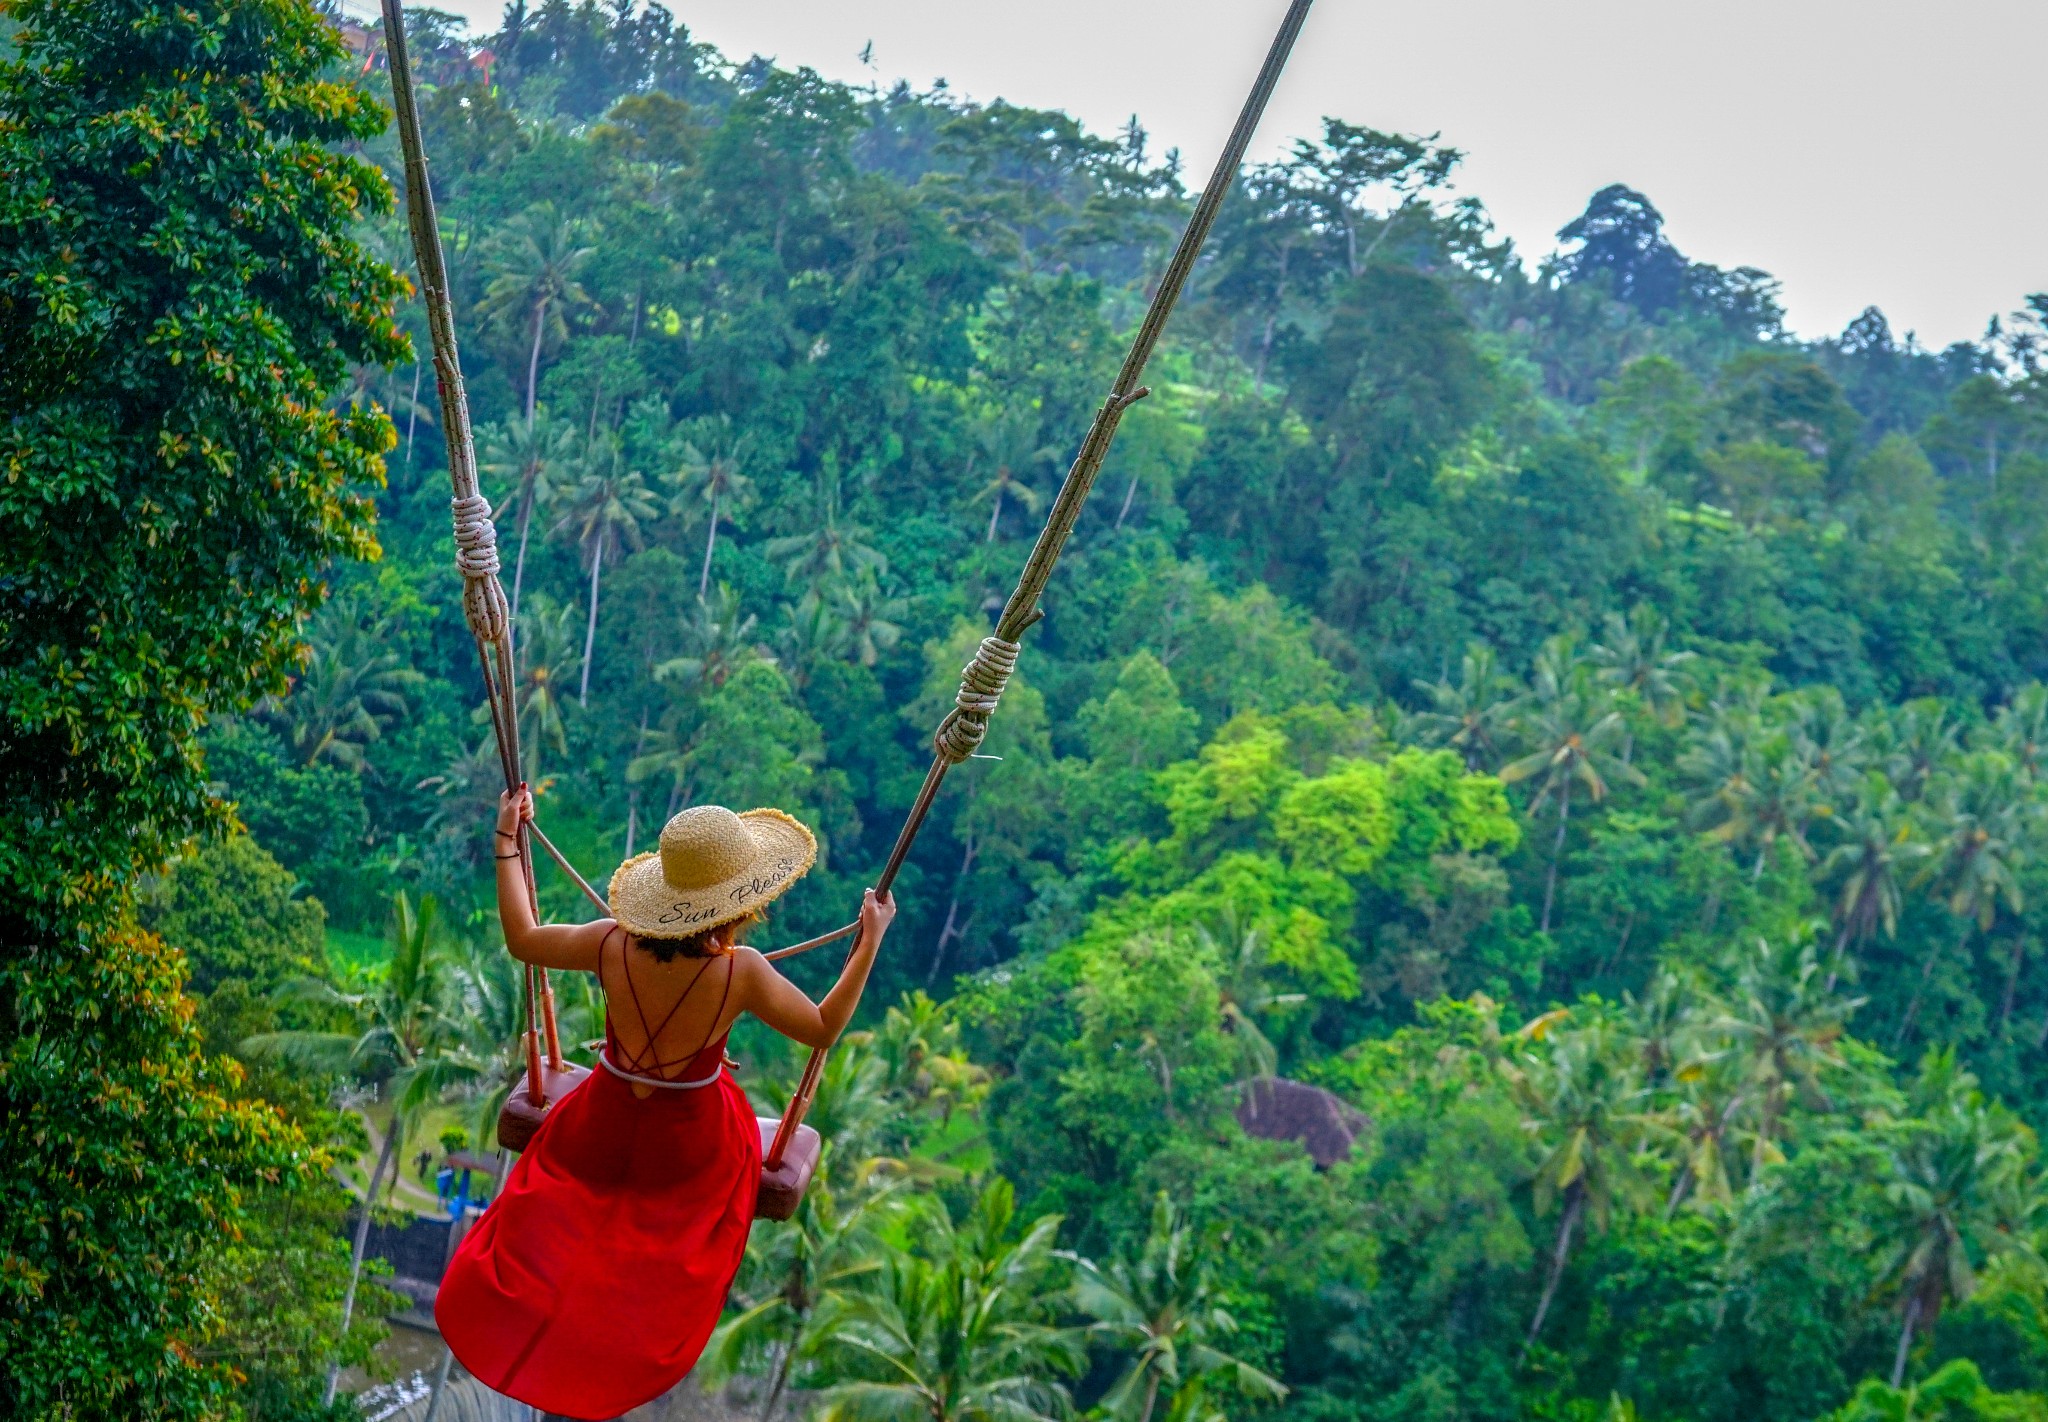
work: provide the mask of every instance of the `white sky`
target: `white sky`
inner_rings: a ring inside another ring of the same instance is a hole
[[[2048,140],[2039,63],[2048,49],[2048,3],[2037,0],[1536,0],[1318,0],[1253,152],[1270,158],[1329,114],[1387,130],[1433,132],[1469,154],[1459,179],[1530,259],[1552,250],[1554,234],[1598,187],[1620,180],[1644,191],[1666,215],[1670,237],[1692,258],[1764,268],[1781,278],[1792,326],[1807,337],[1835,333],[1869,303],[1932,346],[1980,335],[1987,319],[2048,288],[2048,193],[2040,159]],[[736,60],[760,53],[849,82],[947,79],[956,93],[1070,111],[1105,133],[1136,112],[1160,150],[1179,145],[1192,182],[1205,176],[1284,8],[1283,0],[672,0],[678,19]],[[472,19],[474,33],[495,29],[503,0],[437,0]],[[873,68],[856,57],[873,40]]]

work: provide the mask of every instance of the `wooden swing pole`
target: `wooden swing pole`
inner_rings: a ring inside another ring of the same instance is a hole
[[[472,429],[456,339],[449,282],[427,170],[400,0],[382,0],[386,46],[405,171],[406,211],[428,323],[452,487],[451,505],[458,566],[464,580],[464,613],[475,642],[503,780],[508,793],[521,787],[521,753],[517,719],[514,635],[506,599],[498,577],[495,524],[479,487]],[[553,991],[546,970],[526,965],[524,974],[526,1090],[534,1105],[544,1102],[542,1057],[551,1071],[563,1070]],[[527,824],[521,824],[519,847],[529,905],[539,914]]]
[[[1019,652],[1019,639],[1043,614],[1038,602],[1086,501],[1126,410],[1149,393],[1139,382],[1166,323],[1189,278],[1313,2],[1292,0],[1229,138],[1183,232],[1116,379],[1083,440],[995,630],[964,670],[955,706],[934,734],[934,757],[875,887],[879,896],[888,894],[951,766],[970,757],[981,742]],[[765,1168],[776,1168],[815,1095],[828,1048],[813,1049],[764,1160]]]

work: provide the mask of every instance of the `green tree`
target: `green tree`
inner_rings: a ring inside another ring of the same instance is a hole
[[[587,705],[596,641],[602,568],[608,556],[623,544],[638,548],[643,544],[642,524],[656,516],[659,510],[642,474],[636,471],[619,471],[615,464],[610,472],[588,472],[570,495],[570,504],[557,528],[569,530],[578,543],[589,570],[589,602],[579,687],[579,703]]]
[[[388,619],[375,616],[362,597],[342,597],[322,609],[312,625],[302,667],[286,696],[266,701],[261,711],[305,766],[326,758],[351,771],[365,770],[367,749],[410,713],[409,697],[425,680],[392,645],[396,630]]]
[[[1622,716],[1596,686],[1590,668],[1567,639],[1552,638],[1539,656],[1529,698],[1515,722],[1518,736],[1534,749],[1501,769],[1500,780],[1510,784],[1533,778],[1538,782],[1530,806],[1533,815],[1549,800],[1557,804],[1557,826],[1549,858],[1539,932],[1549,932],[1570,814],[1573,786],[1583,786],[1588,799],[1597,804],[1606,798],[1610,779],[1641,785],[1645,777],[1609,749],[1626,734]]]
[[[669,482],[673,492],[670,511],[680,514],[700,504],[704,507],[707,531],[698,591],[699,599],[707,598],[721,515],[730,523],[741,521],[756,499],[755,481],[746,473],[746,438],[733,439],[725,428],[720,428],[721,439],[707,456],[695,443],[687,441],[681,446],[679,463]]]
[[[245,834],[203,844],[168,867],[157,884],[144,894],[139,906],[142,923],[184,954],[191,968],[190,989],[207,994],[229,978],[241,981],[260,994],[289,979],[323,971],[325,911],[319,900],[299,895],[300,881]]]
[[[9,611],[0,626],[0,1016],[12,1029],[0,1054],[0,1259],[0,1411],[16,1417],[197,1417],[225,1408],[226,1370],[209,1354],[217,1260],[261,1175],[294,1176],[310,1166],[303,1136],[259,1102],[232,1098],[228,1070],[204,1058],[179,998],[182,961],[128,921],[130,890],[221,807],[209,800],[198,740],[204,720],[280,690],[329,560],[369,552],[368,500],[393,434],[381,413],[329,400],[355,365],[391,363],[406,353],[391,310],[401,285],[351,235],[390,207],[383,175],[352,152],[382,127],[374,102],[331,76],[344,50],[313,6],[288,0],[200,10],[129,0],[104,5],[38,0],[10,7],[10,42],[0,70],[0,566]]]
[[[1511,730],[1525,693],[1500,669],[1495,651],[1485,643],[1470,643],[1461,659],[1459,680],[1453,684],[1447,676],[1434,683],[1418,683],[1416,689],[1428,698],[1427,709],[1416,713],[1412,721],[1424,744],[1445,746],[1460,752],[1469,771],[1485,771],[1501,763],[1503,743]]]
[[[474,1080],[480,1065],[459,1050],[462,1029],[448,1014],[448,959],[437,925],[436,901],[424,898],[416,909],[402,892],[394,901],[388,938],[391,957],[375,981],[353,993],[321,979],[302,979],[284,989],[291,997],[312,1007],[337,1010],[350,1020],[349,1030],[292,1029],[256,1035],[242,1045],[251,1056],[274,1055],[321,1070],[377,1081],[391,1103],[392,1112],[366,1185],[355,1228],[349,1285],[341,1304],[341,1330],[348,1329],[365,1256],[371,1211],[400,1153],[406,1137],[422,1112],[453,1088]],[[338,1361],[330,1369],[324,1402],[333,1400],[339,1373]]]
[[[835,1295],[829,1313],[815,1325],[827,1344],[829,1365],[839,1379],[823,1390],[817,1415],[825,1422],[1028,1422],[1064,1416],[1069,1398],[1060,1378],[1079,1374],[1085,1358],[1078,1333],[1049,1323],[1058,1216],[1043,1216],[1016,1234],[1014,1191],[998,1178],[985,1185],[962,1222],[935,1202],[923,1212],[912,1250],[889,1255],[874,1285]]]
[[[1151,1422],[1163,1393],[1170,1399],[1169,1416],[1183,1416],[1182,1399],[1210,1384],[1220,1384],[1252,1401],[1278,1402],[1288,1390],[1269,1374],[1231,1355],[1225,1348],[1238,1324],[1224,1304],[1212,1270],[1201,1260],[1191,1227],[1163,1192],[1155,1201],[1148,1233],[1133,1255],[1101,1265],[1081,1259],[1073,1288],[1075,1306],[1092,1320],[1089,1332],[1129,1360],[1098,1404],[1107,1415],[1132,1422]]]
[[[588,303],[591,298],[578,279],[596,250],[586,242],[586,224],[562,214],[552,201],[543,200],[510,220],[496,232],[484,261],[490,276],[482,310],[485,316],[514,330],[531,330],[525,345],[524,419],[529,427],[535,424],[542,354],[548,339],[566,339],[566,312]],[[527,516],[522,509],[522,527]]]
[[[541,411],[525,422],[509,419],[477,431],[479,471],[502,487],[510,486],[510,499],[500,498],[500,509],[518,505],[517,542],[510,608],[516,618],[520,607],[531,523],[534,512],[552,502],[562,485],[573,475],[579,462],[579,441],[573,425],[556,422]]]

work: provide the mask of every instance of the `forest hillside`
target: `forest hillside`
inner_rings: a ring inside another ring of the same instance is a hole
[[[897,887],[903,913],[813,1117],[831,1144],[805,1213],[758,1229],[707,1369],[772,1409],[785,1394],[817,1417],[1682,1421],[2048,1418],[2048,1182],[2039,1148],[2048,1065],[2048,296],[1941,352],[1900,337],[1875,307],[1826,341],[1788,334],[1770,275],[1688,260],[1647,194],[1605,187],[1545,255],[1514,250],[1458,185],[1457,137],[1378,132],[1363,103],[1241,177],[1051,587],[985,747],[955,772]],[[411,37],[482,465],[519,635],[518,713],[541,824],[595,883],[686,804],[780,805],[818,832],[822,861],[757,935],[780,944],[844,923],[890,847],[964,663],[989,629],[1162,268],[1210,155],[1156,153],[1141,125],[1101,136],[1064,115],[901,87],[863,90],[709,49],[663,8],[544,0],[480,39],[422,8]],[[373,1132],[456,1118],[487,1148],[522,1011],[489,896],[497,765],[462,607],[423,311],[409,288],[390,299],[402,335],[339,363],[335,418],[387,419],[381,472],[356,470],[363,536],[308,554],[301,654],[200,734],[205,777],[236,823],[187,844],[139,890],[137,920],[182,954],[194,1032],[239,1067],[228,1095],[367,1163]],[[328,1363],[375,1340],[375,1306],[337,1326],[347,1194],[269,1195],[250,1185],[252,1252],[300,1271],[219,1264],[225,1397],[253,1417],[316,1417]],[[1273,1078],[1304,1085],[1348,1141],[1320,1159],[1257,1114]],[[734,1044],[761,1108],[785,1101],[801,1059],[763,1034]],[[377,33],[350,28],[322,72],[383,100]],[[368,203],[349,235],[410,281],[403,214]],[[368,121],[322,141],[397,180],[395,136]],[[562,982],[565,1040],[600,1035],[595,990]],[[542,902],[565,920],[588,908],[544,863]],[[807,988],[830,981],[825,952],[793,966]]]

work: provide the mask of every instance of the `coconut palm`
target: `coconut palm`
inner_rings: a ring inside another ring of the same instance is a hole
[[[1698,658],[1692,651],[1668,651],[1669,623],[1649,604],[1639,604],[1625,617],[1610,611],[1604,620],[1601,640],[1587,649],[1599,680],[1618,693],[1627,693],[1660,724],[1673,728],[1683,723],[1688,685],[1687,667]],[[1632,759],[1632,736],[1624,742],[1623,760]]]
[[[1945,702],[1934,698],[1922,698],[1895,708],[1888,716],[1880,712],[1873,722],[1871,741],[1887,776],[1907,803],[1919,802],[1937,776],[1954,758],[1959,748],[1959,731]]]
[[[2023,900],[2019,873],[2038,813],[2025,796],[2013,763],[2000,751],[1980,750],[1963,757],[1959,766],[1931,782],[1926,803],[1937,825],[1934,882],[1959,924],[1958,954],[1967,950],[1972,934],[1991,932],[2000,906],[2019,913]],[[1896,1051],[1911,1030],[1942,952],[1938,941],[1929,951],[1891,1046]]]
[[[1079,1259],[1073,1291],[1074,1306],[1091,1320],[1089,1333],[1129,1359],[1098,1405],[1104,1414],[1121,1422],[1151,1422],[1163,1392],[1169,1399],[1203,1383],[1222,1384],[1253,1401],[1278,1402],[1288,1390],[1270,1375],[1230,1354],[1224,1346],[1238,1328],[1185,1220],[1162,1191],[1155,1199],[1148,1235],[1135,1254],[1100,1265]]]
[[[1574,1027],[1562,1013],[1539,1018],[1521,1033],[1522,1046],[1502,1059],[1501,1070],[1523,1115],[1523,1129],[1538,1141],[1541,1155],[1532,1185],[1539,1214],[1557,1208],[1557,1223],[1541,1295],[1524,1342],[1524,1357],[1539,1337],[1583,1222],[1603,1229],[1616,1201],[1646,1193],[1646,1184],[1635,1163],[1634,1147],[1647,1128],[1638,1058],[1620,1039],[1613,1023],[1600,1016]]]
[[[2039,683],[2031,683],[2017,692],[2012,700],[1996,714],[1990,733],[1991,743],[2006,754],[2024,778],[2031,782],[2041,779],[2044,757],[2048,757],[2048,688]]]
[[[700,597],[680,621],[682,654],[657,664],[653,673],[655,681],[710,691],[724,684],[738,667],[765,656],[756,639],[757,617],[743,611],[738,593],[729,585],[721,582],[709,599]]]
[[[2038,1265],[2038,1231],[2048,1211],[2042,1179],[2031,1163],[2030,1132],[2002,1106],[1986,1101],[1974,1077],[1958,1065],[1952,1047],[1928,1052],[1913,1089],[1910,1115],[1888,1128],[1889,1177],[1884,1193],[1891,1210],[1891,1246],[1886,1275],[1900,1291],[1901,1321],[1890,1380],[1893,1389],[1902,1385],[1915,1336],[1933,1328],[1947,1303],[1967,1299],[1974,1290],[1979,1267],[1992,1256],[2014,1253]]]
[[[542,201],[513,217],[494,233],[484,256],[484,268],[490,279],[484,294],[483,312],[501,326],[528,331],[524,413],[527,424],[534,423],[542,352],[548,339],[567,339],[566,313],[591,301],[578,279],[597,249],[586,243],[587,225],[563,216],[551,201]]]
[[[1867,774],[1851,805],[1831,818],[1831,832],[1839,838],[1820,861],[1819,881],[1834,885],[1833,916],[1838,933],[1829,968],[1828,986],[1831,990],[1852,947],[1870,941],[1881,930],[1888,939],[1894,935],[1904,880],[1913,867],[1932,851],[1919,834],[1916,821],[1883,775]]]
[[[887,1009],[882,1024],[867,1035],[868,1044],[883,1067],[885,1089],[900,1101],[948,1120],[956,1108],[975,1105],[985,1096],[992,1081],[987,1070],[970,1061],[960,1041],[960,1025],[948,1005],[934,1001],[923,990],[914,990]]]
[[[578,437],[573,427],[542,415],[527,421],[509,419],[481,430],[478,438],[479,470],[508,494],[499,501],[499,516],[516,504],[518,512],[514,578],[509,602],[513,617],[518,616],[532,515],[551,502],[565,484],[573,481],[578,467]]]
[[[1534,749],[1502,769],[1499,776],[1507,784],[1535,778],[1536,790],[1529,807],[1532,817],[1549,801],[1557,806],[1557,824],[1548,867],[1539,931],[1550,931],[1559,866],[1566,838],[1574,786],[1583,787],[1587,798],[1596,804],[1605,799],[1611,779],[1642,785],[1643,775],[1620,759],[1613,748],[1626,732],[1621,718],[1567,638],[1550,638],[1538,656],[1530,696],[1515,723],[1517,734]]]
[[[359,596],[344,596],[331,601],[314,620],[302,666],[285,698],[266,702],[259,714],[278,730],[304,766],[325,759],[352,770],[364,770],[368,746],[381,739],[386,730],[409,713],[408,695],[426,679],[391,648],[394,633],[387,619],[373,619],[367,603]]]
[[[620,469],[615,457],[604,471],[587,472],[568,496],[568,508],[555,530],[569,532],[579,545],[590,575],[589,600],[579,688],[579,704],[587,705],[600,601],[601,571],[608,556],[621,545],[642,546],[641,525],[657,516],[659,509],[642,473]]]
[[[707,595],[721,516],[731,523],[741,519],[756,500],[754,480],[745,473],[746,439],[730,437],[728,420],[721,418],[720,438],[708,442],[710,453],[705,453],[694,441],[685,441],[680,448],[677,468],[664,479],[671,490],[670,513],[686,518],[698,507],[705,509],[707,529],[698,593],[700,600]]]
[[[448,1091],[475,1079],[476,1063],[460,1050],[460,1026],[446,1011],[447,959],[437,927],[435,900],[425,896],[416,910],[402,892],[394,902],[389,934],[390,958],[382,973],[359,991],[347,991],[323,980],[303,979],[286,984],[279,995],[348,1018],[353,1025],[346,1031],[293,1030],[260,1034],[241,1043],[242,1052],[253,1057],[274,1056],[323,1072],[345,1074],[380,1083],[393,1108],[391,1119],[367,1182],[353,1240],[350,1278],[342,1300],[341,1335],[346,1335],[366,1251],[370,1211],[413,1122]],[[339,1362],[331,1365],[324,1393],[331,1405],[339,1376]]]
[[[906,614],[909,605],[902,599],[889,596],[882,589],[874,567],[863,567],[856,576],[833,583],[831,603],[849,655],[863,667],[873,667],[883,654],[894,649],[902,638],[901,620]]]
[[[1016,1235],[1013,1188],[999,1177],[984,1186],[966,1221],[954,1222],[941,1202],[933,1198],[911,1235],[912,1250],[888,1256],[871,1286],[834,1295],[816,1323],[822,1359],[840,1380],[823,1390],[814,1417],[820,1422],[1031,1422],[1063,1416],[1070,1403],[1062,1377],[1077,1376],[1086,1361],[1080,1333],[1045,1321],[1051,1304],[1058,1216],[1041,1217]]]
[[[1816,767],[1805,752],[1807,748],[1785,729],[1764,739],[1752,764],[1752,778],[1741,822],[1755,843],[1756,850],[1751,869],[1752,882],[1759,880],[1775,846],[1781,841],[1789,842],[1808,863],[1818,858],[1806,834],[1819,808],[1816,796],[1819,781]]]
[[[778,661],[788,673],[793,686],[800,690],[808,685],[813,669],[823,662],[844,659],[848,650],[848,634],[835,609],[816,589],[782,605],[782,619],[773,636]]]
[[[1045,495],[1025,480],[1032,471],[1057,458],[1058,450],[1037,443],[1039,418],[1035,411],[1009,411],[985,418],[975,425],[975,455],[992,471],[988,481],[969,502],[991,501],[991,511],[984,542],[994,542],[1006,500],[1013,500],[1034,514],[1044,505]]]
[[[1229,1036],[1238,1057],[1237,1074],[1240,1081],[1273,1075],[1277,1069],[1277,1051],[1259,1024],[1260,1015],[1307,1002],[1307,994],[1277,992],[1268,981],[1269,957],[1264,937],[1256,928],[1241,927],[1234,914],[1226,912],[1214,925],[1198,925],[1195,930],[1196,941],[1215,964],[1223,1031]]]
[[[1824,1074],[1842,1065],[1839,1044],[1858,1001],[1844,1000],[1829,991],[1815,943],[1800,936],[1777,946],[1761,940],[1743,958],[1733,990],[1712,1025],[1729,1040],[1731,1053],[1741,1063],[1746,1092],[1753,1101],[1755,1118],[1752,1177],[1767,1163],[1781,1157],[1776,1142],[1785,1113],[1795,1098],[1817,1111],[1831,1107],[1821,1082]]]
[[[538,785],[544,745],[559,755],[567,755],[564,704],[567,687],[577,675],[580,664],[576,646],[575,608],[537,594],[520,623],[518,679],[514,695],[515,713],[519,722],[525,778]]]
[[[797,1365],[811,1360],[819,1339],[810,1327],[820,1306],[840,1292],[873,1277],[882,1267],[882,1249],[877,1233],[900,1209],[902,1180],[885,1180],[872,1172],[848,1191],[835,1190],[827,1172],[806,1191],[794,1217],[774,1231],[757,1231],[750,1237],[745,1263],[729,1304],[734,1309],[717,1328],[706,1352],[707,1374],[715,1381],[767,1363],[769,1381],[759,1416],[770,1422]]]
[[[815,481],[812,512],[803,531],[769,540],[765,547],[766,557],[782,566],[790,587],[808,590],[818,588],[821,584],[871,568],[879,575],[887,571],[887,560],[866,543],[867,529],[844,520],[841,510],[840,482],[836,471],[822,470]]]
[[[1501,749],[1521,704],[1523,692],[1514,679],[1500,669],[1495,652],[1487,643],[1469,643],[1461,660],[1459,680],[1454,683],[1446,676],[1433,683],[1415,682],[1416,689],[1429,699],[1430,707],[1411,718],[1422,744],[1452,748],[1464,758],[1468,771],[1487,772],[1501,760]]]
[[[1832,686],[1805,689],[1792,700],[1791,718],[1786,730],[1800,759],[1812,769],[1814,790],[1824,815],[1838,813],[1841,804],[1860,789],[1870,765],[1870,745],[1865,727],[1849,712],[1839,691]]]

